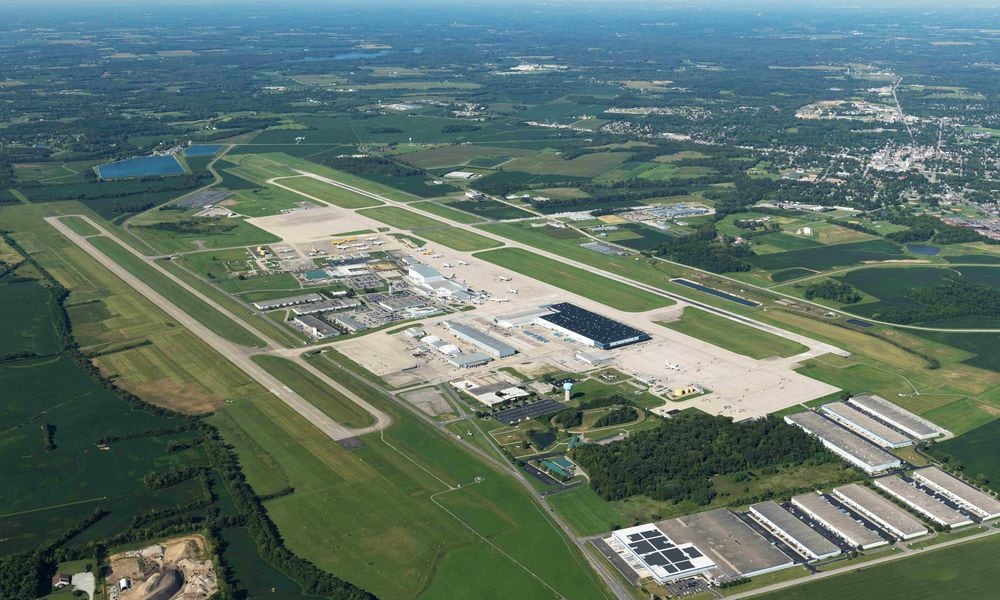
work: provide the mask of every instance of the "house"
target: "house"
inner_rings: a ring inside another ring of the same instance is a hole
[[[63,588],[71,584],[71,576],[68,574],[62,573],[58,573],[52,577],[52,587],[55,591]]]

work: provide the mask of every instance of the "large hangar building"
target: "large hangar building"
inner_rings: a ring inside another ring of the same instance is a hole
[[[569,303],[564,302],[546,306],[548,311],[537,316],[535,322],[544,327],[560,333],[569,338],[584,344],[604,350],[608,350],[648,340],[650,336],[644,332],[619,322]]]

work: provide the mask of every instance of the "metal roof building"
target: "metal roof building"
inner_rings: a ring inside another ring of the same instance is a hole
[[[945,504],[936,498],[928,494],[898,476],[894,475],[873,480],[875,486],[903,502],[921,514],[942,525],[952,527],[958,527],[972,523],[970,518]]]
[[[317,317],[310,315],[302,315],[295,318],[294,322],[298,324],[311,336],[317,339],[322,339],[339,335],[340,331],[333,326]]]
[[[821,410],[832,420],[884,448],[898,448],[912,445],[912,439],[890,427],[874,419],[853,406],[842,402],[831,402],[821,406]]]
[[[941,494],[960,506],[977,515],[984,520],[989,520],[1000,517],[1000,500],[960,480],[936,467],[932,466],[913,471],[913,479]]]
[[[892,535],[903,540],[907,540],[927,534],[928,530],[921,521],[911,515],[874,491],[859,484],[847,484],[833,489],[833,497],[851,509],[869,519]]]
[[[767,501],[751,505],[749,509],[752,516],[807,559],[818,560],[835,556],[841,553],[840,549],[834,544],[800,520],[794,515],[773,501]]]
[[[606,350],[648,340],[651,338],[644,332],[572,304],[564,302],[547,306],[552,312],[537,317],[536,322],[543,326],[561,333],[584,344]]]
[[[458,354],[451,356],[448,360],[449,363],[458,368],[472,368],[488,364],[493,359],[489,356],[480,352],[473,352],[475,353],[463,354]]]
[[[790,500],[794,505],[824,527],[846,541],[853,546],[863,550],[888,544],[888,541],[883,538],[875,531],[856,520],[854,516],[834,505],[824,496],[818,493],[806,493],[794,497]]]
[[[811,410],[785,416],[784,420],[801,428],[805,431],[818,437],[827,448],[850,463],[865,471],[869,475],[900,467],[902,463],[900,459]]]
[[[715,562],[706,556],[692,543],[675,543],[653,524],[647,524],[614,531],[611,537],[627,556],[627,560],[633,568],[637,567],[648,572],[656,582],[662,584],[696,575],[716,567]]]
[[[318,302],[324,300],[323,296],[317,293],[311,293],[307,294],[256,302],[252,303],[255,308],[266,311],[285,307],[314,302]]]
[[[924,419],[878,396],[870,395],[859,395],[848,399],[849,403],[883,421],[916,439],[924,440],[933,438],[946,434],[944,430]]]
[[[473,328],[454,321],[446,320],[443,323],[456,337],[472,344],[489,354],[497,358],[503,358],[515,355],[518,351],[511,346],[485,333]]]

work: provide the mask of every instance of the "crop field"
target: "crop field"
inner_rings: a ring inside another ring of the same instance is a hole
[[[641,312],[672,305],[673,301],[571,266],[517,248],[505,248],[486,252],[478,253],[477,257],[590,299],[624,311],[633,312]]]
[[[663,244],[676,238],[659,230],[642,225],[629,223],[631,224],[620,225],[617,231],[609,232],[605,240],[616,243],[638,251],[650,251]]]
[[[505,203],[493,200],[467,201],[463,200],[450,203],[450,206],[472,214],[481,216],[488,219],[498,220],[531,217],[531,213]]]
[[[639,174],[639,179],[662,181],[681,180],[702,177],[714,173],[714,170],[708,167],[698,166],[679,166],[669,163],[655,165]]]
[[[627,160],[632,155],[624,152],[606,152],[586,154],[567,160],[555,153],[549,152],[543,152],[531,156],[519,157],[505,164],[505,170],[518,171],[535,174],[547,174],[580,177],[596,177],[618,166]]]
[[[816,274],[816,272],[812,270],[798,267],[773,272],[770,277],[772,281],[781,283],[807,276]]]
[[[987,486],[1000,493],[1000,420],[994,420],[967,432],[958,437],[934,444],[927,450],[931,455],[941,460],[949,459],[958,461],[963,467],[963,474],[974,481],[982,475]]]
[[[469,251],[482,250],[499,246],[500,243],[468,231],[452,227],[440,221],[397,207],[380,207],[358,211],[363,215],[382,222],[394,227],[410,231],[419,237],[438,243],[459,251]]]
[[[280,180],[280,184],[291,188],[342,208],[353,209],[380,206],[382,202],[324,182],[310,177],[303,176]]]
[[[217,187],[233,191],[258,189],[261,186],[254,182],[239,176],[229,169],[220,169],[216,169],[222,179]]]
[[[477,162],[484,161],[488,163],[480,166],[491,166],[519,156],[531,155],[531,151],[514,148],[495,147],[473,144],[443,146],[399,156],[400,159],[419,168],[428,169],[448,167],[456,167]]]
[[[754,251],[758,253],[770,253],[781,252],[819,247],[823,245],[809,237],[799,236],[783,232],[776,232],[757,236],[753,238]]]
[[[155,290],[217,334],[236,343],[253,347],[262,347],[264,343],[251,333],[168,278],[158,270],[138,258],[115,241],[102,236],[87,239],[96,248],[146,283]]]
[[[821,246],[753,257],[748,260],[752,264],[763,269],[774,270],[798,267],[820,270],[851,265],[871,260],[885,260],[906,257],[899,245],[888,240],[880,239],[839,245],[830,247]]]
[[[796,586],[760,596],[761,600],[834,600],[844,598],[878,598],[882,600],[907,600],[918,597],[935,598],[989,598],[1000,584],[1000,571],[994,568],[995,556],[1000,549],[1000,536],[993,535],[985,539],[977,540],[938,550],[927,550],[919,555],[869,567],[862,566],[855,571]]]
[[[797,342],[785,339],[773,334],[750,327],[693,307],[686,307],[680,319],[670,322],[662,322],[660,325],[737,353],[757,359],[761,359],[773,356],[786,357],[805,352],[808,348]]]
[[[53,325],[53,317],[47,304],[50,295],[47,289],[34,282],[0,283],[0,306],[4,307],[0,315],[0,357],[29,352],[39,356],[52,354],[60,350],[61,342]]]
[[[304,398],[337,422],[348,427],[364,427],[373,423],[373,418],[369,413],[352,401],[324,383],[295,363],[278,357],[263,355],[253,356],[253,361],[275,376]]]
[[[332,442],[280,403],[261,401],[236,403],[210,418],[237,448],[250,483],[263,494],[291,484],[296,492],[268,502],[266,507],[292,549],[313,562],[383,597],[490,597],[513,580],[529,598],[547,594],[543,586],[467,528],[467,524],[558,589],[565,598],[599,598],[596,585],[581,560],[559,536],[543,513],[535,508],[522,490],[467,454],[460,446],[384,402],[360,386],[356,390],[392,414],[394,425],[384,433],[388,446],[377,434],[363,437],[364,446],[351,452]],[[320,356],[314,364],[349,384],[342,372]],[[470,485],[477,475],[485,476],[485,483]],[[448,492],[445,483],[463,488]]]

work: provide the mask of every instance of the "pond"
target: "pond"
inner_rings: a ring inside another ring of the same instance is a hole
[[[223,146],[221,145],[193,145],[188,147],[185,151],[186,156],[191,157],[211,156],[217,153]]]
[[[141,157],[99,165],[98,170],[101,178],[108,179],[162,175],[184,174],[184,169],[174,156],[150,156],[148,157]]]
[[[938,247],[924,244],[908,244],[906,247],[909,252],[916,255],[925,256],[934,256],[939,254],[940,250]]]

